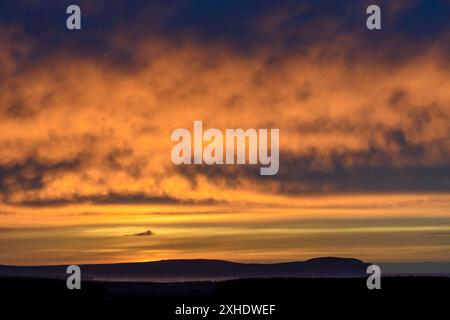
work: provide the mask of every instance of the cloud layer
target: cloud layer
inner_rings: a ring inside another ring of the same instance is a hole
[[[79,32],[64,31],[64,3],[32,2],[21,5],[7,1],[2,3],[1,37],[0,82],[0,193],[3,201],[9,203],[48,204],[87,201],[130,201],[181,202],[234,201],[233,190],[247,190],[251,196],[244,201],[255,201],[255,193],[287,194],[357,192],[448,192],[450,188],[450,128],[449,24],[439,11],[449,8],[446,1],[403,1],[384,4],[384,30],[374,34],[364,29],[364,3],[337,5],[323,1],[287,2],[282,5],[267,1],[251,2],[174,1],[166,4],[144,1],[106,3],[81,2],[84,28]],[[259,177],[254,167],[175,167],[170,163],[171,130],[181,127],[190,128],[196,119],[214,128],[281,128],[281,151],[280,174],[271,178]],[[423,29],[417,26],[431,20]]]

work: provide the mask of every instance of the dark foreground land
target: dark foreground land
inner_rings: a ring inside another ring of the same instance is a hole
[[[81,290],[67,290],[65,280],[10,278],[0,278],[0,303],[2,310],[10,308],[16,313],[31,312],[34,316],[41,315],[60,318],[66,315],[85,317],[94,315],[112,318],[177,319],[302,319],[312,312],[315,317],[321,318],[325,316],[330,318],[361,319],[371,315],[377,315],[384,319],[391,315],[410,315],[419,310],[428,314],[442,308],[449,310],[450,304],[450,277],[384,277],[382,281],[382,290],[367,290],[365,278],[291,279],[249,279],[218,282],[166,283],[83,282]],[[220,305],[273,304],[277,307],[273,315],[245,315],[219,314],[221,309]],[[175,314],[176,308],[183,305],[188,306],[208,306],[217,312],[210,311],[207,317],[188,315],[181,316]]]

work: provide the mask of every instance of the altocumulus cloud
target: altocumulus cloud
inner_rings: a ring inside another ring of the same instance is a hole
[[[390,32],[368,33],[364,27],[364,1],[331,2],[327,1],[286,1],[281,4],[273,1],[130,1],[79,1],[83,11],[83,31],[72,34],[63,29],[65,8],[70,2],[28,1],[21,3],[5,0],[0,5],[0,87],[0,196],[3,202],[33,205],[51,205],[84,202],[107,203],[211,203],[236,201],[236,189],[253,194],[246,199],[242,191],[238,201],[258,201],[254,193],[293,194],[337,192],[410,192],[431,191],[446,192],[450,191],[450,95],[449,48],[450,23],[444,14],[450,9],[447,1],[382,1],[384,27]],[[175,128],[189,128],[196,118],[213,128],[281,128],[280,173],[273,177],[259,177],[254,167],[174,167],[170,161],[170,132]]]

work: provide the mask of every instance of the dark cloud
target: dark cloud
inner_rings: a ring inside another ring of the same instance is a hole
[[[212,199],[193,200],[191,199],[179,199],[164,195],[160,196],[156,196],[140,193],[128,194],[108,193],[107,195],[81,196],[74,195],[62,198],[54,198],[36,199],[17,201],[12,202],[7,199],[4,202],[10,205],[16,205],[32,207],[56,207],[71,204],[89,203],[94,204],[114,205],[127,204],[160,204],[183,205],[211,205],[224,204],[225,202]]]
[[[388,144],[392,144],[397,149],[394,153],[374,145],[367,150],[355,151],[344,149],[335,150],[326,155],[321,154],[315,149],[311,149],[306,155],[284,152],[280,154],[280,172],[274,176],[261,176],[259,171],[260,165],[244,166],[237,165],[217,166],[202,165],[198,166],[183,166],[177,167],[178,171],[190,180],[195,189],[198,176],[208,177],[213,182],[219,184],[225,184],[229,187],[238,188],[243,186],[248,179],[253,180],[261,190],[265,190],[265,183],[277,182],[276,192],[292,194],[329,192],[333,193],[394,192],[450,192],[450,155],[448,150],[443,152],[447,164],[439,165],[421,165],[421,158],[427,149],[425,146],[410,144],[401,130],[385,131],[385,138]],[[414,159],[413,164],[401,166],[397,165],[398,159]],[[445,144],[440,145],[443,149]]]
[[[242,54],[249,54],[263,47],[277,48],[279,58],[300,53],[315,43],[334,43],[347,36],[357,41],[345,54],[350,61],[358,56],[362,57],[372,51],[383,57],[397,61],[404,60],[409,56],[419,54],[438,41],[443,41],[440,45],[450,51],[449,43],[441,40],[448,39],[450,24],[448,17],[450,5],[446,0],[404,1],[394,13],[390,1],[385,0],[377,1],[383,10],[384,31],[370,34],[365,27],[365,8],[372,2],[355,0],[342,2],[322,0],[288,1],[255,0],[251,1],[229,0],[224,1],[195,0],[161,1],[157,0],[117,1],[99,1],[95,4],[88,0],[78,1],[83,13],[82,32],[69,32],[65,27],[66,14],[65,9],[72,1],[22,1],[5,0],[0,5],[0,24],[4,26],[18,25],[22,26],[25,38],[33,39],[33,50],[26,54],[16,54],[16,58],[23,64],[30,65],[59,51],[71,56],[97,57],[100,62],[117,66],[137,68],[142,61],[137,61],[133,49],[136,43],[161,37],[173,40],[174,46],[187,37],[202,42],[226,42],[233,45]],[[112,41],[113,35],[124,34],[127,40],[123,46]],[[390,50],[379,51],[380,45]]]
[[[155,233],[150,230],[147,230],[147,231],[139,233],[133,234],[129,234],[124,236],[131,236],[142,237],[153,236],[154,234]]]
[[[18,191],[23,190],[38,190],[43,187],[44,183],[43,180],[46,175],[50,173],[69,171],[79,168],[82,159],[77,157],[73,159],[60,161],[53,163],[47,163],[43,161],[39,161],[33,158],[29,158],[22,162],[0,166],[0,195],[7,201],[8,197]]]

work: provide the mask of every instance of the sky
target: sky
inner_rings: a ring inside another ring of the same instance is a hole
[[[31,265],[125,262],[170,259],[210,258],[246,262],[273,262],[299,260],[322,256],[352,257],[371,262],[450,262],[450,0],[348,1],[256,1],[156,0],[77,1],[82,13],[82,30],[70,31],[66,29],[66,7],[74,1],[5,0],[0,2],[0,257],[0,264]],[[280,128],[280,166],[277,176],[260,176],[259,165],[174,165],[171,161],[171,132],[179,127],[193,130],[193,120],[202,120],[205,128]],[[365,7],[376,2],[382,9],[382,30],[367,30]]]

